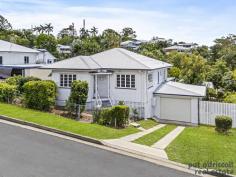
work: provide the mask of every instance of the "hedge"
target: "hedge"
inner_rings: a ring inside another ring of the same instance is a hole
[[[42,80],[36,77],[30,76],[24,77],[17,75],[19,76],[14,76],[7,79],[6,80],[7,83],[11,85],[16,85],[17,89],[19,92],[19,93],[23,93],[23,88],[24,84],[30,81],[38,81]]]
[[[119,106],[114,106],[110,108],[104,108],[100,110],[96,110],[94,114],[94,122],[95,122],[102,125],[108,125],[114,127],[120,128],[124,128],[128,123],[129,117],[129,107],[125,105],[117,105]]]
[[[0,101],[3,102],[11,103],[17,94],[17,91],[16,86],[12,85],[8,85],[10,84],[4,82],[0,82]]]
[[[227,116],[216,116],[215,121],[216,126],[216,130],[221,133],[227,133],[232,127],[232,118]]]
[[[51,109],[55,104],[56,96],[56,85],[54,82],[50,81],[29,81],[23,86],[24,94],[24,102],[26,107],[43,111],[47,111]]]

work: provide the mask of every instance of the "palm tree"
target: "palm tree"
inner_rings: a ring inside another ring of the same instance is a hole
[[[71,33],[72,36],[76,36],[77,35],[76,32],[77,34],[74,23],[70,24],[72,25],[69,25],[68,29]]]
[[[45,24],[44,29],[46,33],[47,31],[48,36],[52,31],[53,33],[53,28],[54,28],[50,22],[49,24]]]
[[[43,33],[45,32],[46,28],[44,25],[40,25],[39,28],[40,28],[40,32]]]
[[[93,35],[91,36],[96,36],[98,32],[98,27],[97,29],[94,25],[94,27],[92,27],[90,33]]]
[[[90,36],[89,35],[89,31],[84,28],[81,28],[80,31],[80,37],[82,38]]]

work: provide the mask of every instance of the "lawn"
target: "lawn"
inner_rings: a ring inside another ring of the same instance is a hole
[[[137,121],[138,125],[139,123],[141,127],[145,129],[148,129],[153,127],[159,124],[154,120],[152,119],[146,119],[148,120],[143,120]]]
[[[0,115],[3,115],[22,120],[42,125],[61,130],[90,137],[98,139],[110,139],[117,138],[138,132],[139,132],[139,130],[133,127],[129,127],[124,129],[116,129],[103,126],[95,124],[82,123],[77,121],[66,118],[49,113],[41,112],[12,105],[0,103]]]
[[[195,164],[199,163],[201,167],[202,163],[210,162],[233,162],[234,164],[233,170],[236,175],[236,131],[234,128],[229,135],[222,135],[216,132],[215,131],[214,127],[200,126],[202,127],[189,127],[184,130],[166,149],[169,159],[175,161],[186,164],[191,164],[195,163]]]
[[[170,132],[177,127],[174,125],[166,125],[166,126],[151,133],[144,136],[133,141],[135,143],[136,143],[144,145],[150,146],[154,144],[159,140]]]

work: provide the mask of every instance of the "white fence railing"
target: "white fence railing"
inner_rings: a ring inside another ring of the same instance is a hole
[[[215,117],[219,115],[222,115],[229,116],[232,118],[233,122],[233,127],[236,128],[236,104],[226,103],[215,102],[205,101],[200,101],[200,123],[202,124],[211,125],[215,125]]]

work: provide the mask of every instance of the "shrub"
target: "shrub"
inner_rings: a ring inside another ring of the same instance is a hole
[[[110,108],[106,108],[98,109],[94,112],[93,116],[95,124],[96,123],[97,123],[101,125],[107,125],[119,128],[123,128],[127,125],[129,117],[129,107],[124,105],[117,105],[119,106],[114,106]]]
[[[111,114],[111,108],[101,108],[103,109],[99,109],[95,110],[94,115],[93,113],[94,122],[99,124],[101,125],[105,125],[107,126],[111,124],[112,117]]]
[[[129,107],[125,105],[119,105],[117,106],[113,106],[111,109],[111,116],[112,118],[111,125],[119,128],[122,128],[126,126],[128,122],[129,116]]]
[[[30,108],[45,111],[47,111],[51,109],[51,107],[55,105],[56,93],[56,84],[51,81],[30,81],[23,85],[24,95],[24,100],[25,106]]]
[[[12,103],[13,100],[17,94],[17,91],[16,86],[12,85],[7,84],[9,83],[1,82],[0,85],[0,101],[3,102]]]
[[[20,75],[16,76],[10,77],[6,79],[6,83],[10,84],[11,85],[19,85],[20,81],[23,77]]]
[[[7,83],[11,85],[15,85],[17,86],[17,90],[21,93],[23,93],[23,88],[24,84],[30,81],[38,81],[42,80],[36,77],[30,76],[25,77],[19,76],[14,76],[12,77],[11,77],[7,79],[6,80]]]
[[[216,116],[215,121],[216,126],[216,130],[219,132],[226,133],[232,128],[232,118],[231,118],[227,116]]]
[[[66,104],[67,110],[71,113],[77,112],[76,113],[77,116],[78,112],[77,105],[85,105],[87,100],[88,94],[88,83],[86,81],[82,81],[78,80],[77,81],[73,81],[71,88],[71,91],[70,96]],[[84,110],[84,106],[81,106],[81,108],[80,112],[83,112]]]

